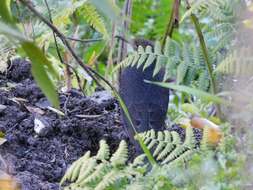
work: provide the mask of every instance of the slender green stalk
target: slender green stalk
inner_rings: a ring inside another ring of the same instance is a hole
[[[210,80],[211,92],[212,94],[216,94],[216,85],[213,73],[212,63],[210,62],[208,54],[208,51],[203,34],[201,30],[201,27],[198,19],[195,14],[192,13],[190,17],[193,23],[197,33],[200,43],[201,48],[204,56],[205,62],[207,67]],[[216,105],[217,109],[217,113],[221,118],[221,109],[219,105],[219,104]],[[190,9],[190,5],[188,1],[189,0],[186,0],[187,8],[188,9]]]
[[[198,19],[195,14],[191,14],[191,19],[195,27],[200,43],[201,47],[204,57],[210,79],[211,85],[211,91],[214,95],[216,92],[216,88],[215,81],[213,76],[213,72],[212,65],[209,59],[208,52],[204,38],[203,34],[201,30],[200,24]]]

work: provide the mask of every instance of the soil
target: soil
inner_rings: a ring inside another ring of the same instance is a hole
[[[97,153],[99,140],[104,139],[108,142],[112,151],[117,147],[121,139],[125,139],[127,135],[123,132],[119,117],[119,108],[117,102],[112,98],[106,98],[101,101],[100,92],[91,97],[85,97],[78,91],[73,89],[68,93],[60,93],[61,110],[66,114],[62,116],[46,108],[50,104],[46,99],[34,81],[30,72],[31,66],[28,61],[17,59],[12,62],[6,74],[0,74],[0,104],[4,106],[0,111],[0,131],[4,133],[7,142],[0,146],[0,154],[5,161],[8,167],[8,173],[17,178],[23,190],[55,190],[59,189],[58,183],[69,165],[81,156],[88,150],[93,151],[93,154]],[[34,121],[36,117],[45,124],[47,129],[42,133],[37,134],[34,129]]]
[[[109,143],[112,152],[116,149],[121,139],[128,139],[120,121],[120,114],[118,102],[104,91],[96,92],[93,96],[89,97],[84,96],[80,91],[73,89],[69,92],[59,94],[61,111],[65,115],[48,108],[50,104],[36,84],[31,75],[31,66],[29,62],[25,60],[17,59],[10,64],[6,73],[0,74],[0,132],[5,134],[6,142],[0,146],[0,155],[5,162],[0,164],[0,170],[4,170],[9,174],[15,177],[20,185],[22,190],[59,190],[59,182],[69,165],[83,155],[86,151],[91,150],[93,155],[97,152],[99,140],[104,139]],[[170,130],[176,130],[184,139],[184,130],[177,126],[173,126]],[[36,125],[36,120],[42,122],[44,127],[43,130],[37,131],[35,127]],[[133,146],[130,144],[130,156],[134,155]],[[199,133],[195,131],[199,139]]]

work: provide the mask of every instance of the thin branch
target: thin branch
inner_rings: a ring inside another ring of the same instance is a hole
[[[162,42],[162,49],[164,49],[165,43],[168,36],[171,38],[172,37],[173,29],[177,26],[178,28],[179,16],[179,12],[180,2],[182,1],[178,0],[174,0],[171,13],[170,16],[169,21],[166,28],[166,31],[163,37]]]
[[[57,40],[55,32],[53,32],[53,35],[56,48],[56,51],[59,59],[62,64],[65,65],[66,69],[66,82],[67,90],[68,92],[71,88],[71,74],[68,64],[66,64],[61,55]],[[53,24],[53,21],[51,11],[48,4],[47,0],[44,0],[44,2],[47,8],[50,22]]]
[[[71,37],[66,37],[66,39],[79,42],[84,43],[89,43],[101,41],[103,40],[103,38],[93,39],[82,39]]]

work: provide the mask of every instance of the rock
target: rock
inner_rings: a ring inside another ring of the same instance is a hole
[[[36,116],[34,120],[34,130],[36,133],[37,134],[42,137],[47,136],[47,135],[51,129],[52,128],[50,124],[47,120],[42,117]]]
[[[7,108],[7,106],[0,104],[0,113]]]

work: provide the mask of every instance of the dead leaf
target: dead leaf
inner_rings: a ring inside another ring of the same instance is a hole
[[[1,172],[0,177],[0,190],[20,190],[20,186],[19,185],[14,178],[9,175],[5,173]]]
[[[97,118],[102,116],[100,115],[83,115],[79,114],[81,115],[75,115],[76,117],[83,118]]]
[[[28,106],[24,105],[27,110],[32,113],[36,113],[42,115],[46,114],[45,113],[43,110],[37,107]]]
[[[49,106],[46,108],[62,116],[65,116],[65,114],[61,111],[55,108]]]
[[[25,103],[23,102],[27,102],[29,101],[23,98],[15,97],[13,98],[9,98],[10,100],[20,105],[21,104]]]
[[[222,132],[219,126],[207,119],[196,116],[191,119],[191,123],[192,127],[196,128],[201,129],[203,130],[206,126],[207,127],[208,133],[208,142],[211,144],[218,144],[222,138],[223,136]]]
[[[1,138],[0,136],[0,146],[6,142],[7,140],[5,138]]]

